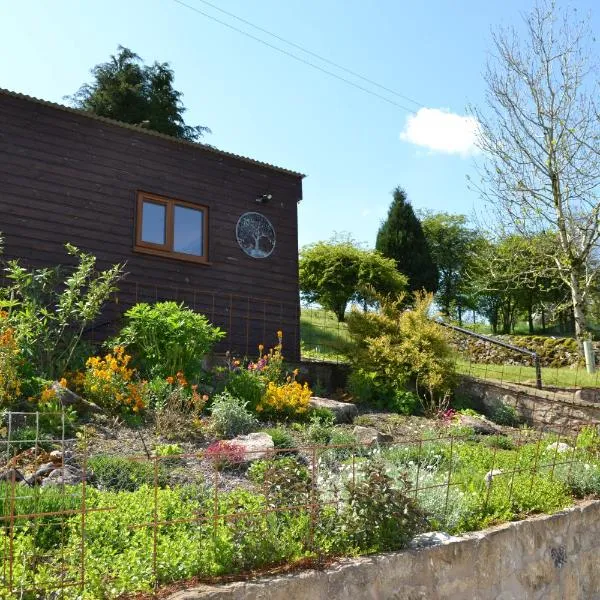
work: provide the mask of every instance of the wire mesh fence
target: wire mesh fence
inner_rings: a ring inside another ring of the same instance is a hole
[[[572,426],[567,407],[562,426],[552,434],[529,428],[501,430],[485,439],[460,423],[442,423],[431,431],[420,430],[363,442],[300,445],[294,448],[248,448],[225,441],[187,453],[176,451],[132,456],[100,453],[86,436],[69,438],[63,415],[55,438],[45,435],[40,413],[7,413],[3,426],[0,501],[2,569],[0,573],[0,598],[110,598],[136,592],[151,594],[175,581],[214,581],[227,576],[240,577],[295,566],[319,566],[340,555],[401,548],[413,534],[426,530],[463,531],[536,512],[556,510],[573,501],[573,496],[600,493],[599,441],[596,426]]]

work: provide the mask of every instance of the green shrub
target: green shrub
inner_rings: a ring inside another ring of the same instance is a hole
[[[85,331],[97,318],[113,292],[117,290],[117,284],[123,273],[123,265],[115,265],[104,271],[96,272],[96,257],[66,243],[67,253],[78,261],[76,267],[67,276],[66,269],[59,267],[28,270],[14,261],[9,261],[5,276],[9,282],[4,291],[6,297],[10,298],[8,322],[14,330],[16,340],[23,357],[29,362],[33,371],[32,375],[38,375],[50,380],[60,379],[67,370],[73,371],[83,366],[84,358],[80,348],[90,349],[82,339]]]
[[[182,371],[189,379],[197,378],[202,371],[201,362],[204,356],[210,352],[215,343],[224,337],[225,333],[218,328],[211,325],[205,316],[175,302],[167,301],[154,304],[140,303],[129,309],[125,314],[126,324],[117,337],[110,342],[110,346],[123,345],[135,358],[135,363],[143,376],[166,378]]]
[[[366,461],[362,468],[362,476],[348,483],[349,501],[340,514],[346,534],[344,543],[361,551],[376,552],[396,550],[405,547],[412,538],[425,527],[424,516],[409,492],[408,482],[400,480],[393,482],[386,472],[383,463],[376,461]]]
[[[436,414],[448,407],[456,381],[455,364],[447,332],[429,317],[432,300],[431,295],[415,294],[412,310],[406,310],[405,297],[379,299],[380,311],[362,312],[354,309],[347,319],[348,329],[358,347],[353,358],[356,373],[350,383],[358,394],[380,402],[388,401],[405,411],[408,407],[406,403],[398,402],[396,394],[404,390],[409,383],[413,385],[426,414]]]
[[[569,488],[573,495],[577,498],[583,498],[589,496],[600,497],[600,467],[594,463],[585,463],[578,462],[571,464],[560,464],[555,466],[554,471],[554,476]]]
[[[155,477],[154,462],[150,461],[130,459],[123,457],[103,455],[99,455],[88,458],[87,467],[92,475],[91,480],[94,486],[103,490],[126,491],[134,491],[145,485],[154,485]],[[167,474],[159,461],[158,465],[157,484],[162,487],[167,483]]]
[[[11,432],[9,446],[9,450],[12,455],[18,454],[23,451],[36,446],[41,449],[50,450],[52,446],[52,438],[47,432],[41,431],[34,426],[24,426],[16,429]]]
[[[265,391],[265,383],[263,379],[247,369],[240,369],[229,374],[225,387],[226,391],[235,397],[245,402],[248,409],[254,412],[260,403]]]
[[[328,444],[331,437],[335,419],[334,415],[329,410],[329,414],[315,411],[312,411],[309,417],[309,423],[306,429],[306,438],[309,443],[317,445],[324,445]]]
[[[497,448],[505,450],[511,450],[515,448],[515,444],[512,438],[502,435],[491,435],[483,438],[482,443],[492,448]]]
[[[262,460],[256,461],[248,468],[248,478],[259,486],[268,499],[280,505],[293,505],[308,504],[310,488],[310,474],[306,466],[293,457],[281,457],[273,460]]]
[[[264,429],[263,432],[269,434],[273,440],[274,445],[276,449],[287,450],[293,451],[298,447],[295,439],[288,430],[282,427],[276,427],[274,428]],[[279,454],[283,454],[281,451]]]
[[[229,438],[249,433],[258,426],[258,421],[246,408],[246,402],[235,397],[226,391],[214,397],[211,407],[212,423],[213,428],[216,434],[220,436]]]
[[[490,412],[489,416],[491,420],[500,425],[515,427],[519,425],[520,419],[515,408],[510,405],[498,402]]]

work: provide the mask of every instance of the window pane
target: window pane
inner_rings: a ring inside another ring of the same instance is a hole
[[[164,245],[166,240],[166,236],[165,232],[166,226],[166,205],[144,201],[143,206],[141,239],[145,242]]]
[[[174,244],[173,251],[198,256],[203,256],[203,211],[175,205],[174,210]]]

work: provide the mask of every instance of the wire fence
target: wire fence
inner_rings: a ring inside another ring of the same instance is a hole
[[[567,338],[532,336],[517,337],[518,343],[509,336],[496,336],[482,335],[464,328],[455,328],[447,333],[454,355],[456,370],[458,374],[501,383],[513,383],[573,395],[574,391],[583,388],[600,388],[600,367],[593,373],[588,373],[583,360],[574,345],[574,341]],[[300,321],[301,354],[303,360],[326,362],[337,364],[350,363],[355,355],[355,346],[345,323],[341,322],[330,312],[316,306],[302,306]],[[596,348],[596,362],[600,360],[600,349]]]
[[[367,442],[317,444],[288,448],[241,448],[229,442],[187,453],[147,454],[132,456],[98,454],[91,439],[70,436],[64,414],[8,413],[3,424],[0,502],[2,569],[0,573],[0,598],[120,598],[126,589],[152,594],[179,579],[197,582],[223,580],[228,575],[240,577],[295,567],[319,566],[350,549],[349,539],[370,539],[378,511],[385,511],[385,504],[371,505],[370,520],[362,521],[359,488],[366,485],[367,496],[377,496],[377,477],[368,469],[375,463],[381,464],[392,486],[417,504],[426,518],[420,529],[458,530],[460,521],[468,529],[469,515],[489,515],[488,523],[508,518],[507,510],[514,511],[513,519],[540,510],[540,497],[556,486],[593,475],[600,479],[597,431],[584,426],[571,427],[567,408],[561,429],[552,435],[525,427],[511,431],[508,445],[505,434],[489,437],[484,462],[477,471],[472,455],[476,435],[466,426],[442,424],[435,431],[406,433]],[[45,434],[47,418],[54,418],[55,438]]]

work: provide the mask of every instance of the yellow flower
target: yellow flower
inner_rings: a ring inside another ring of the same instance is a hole
[[[279,340],[281,340],[283,336],[283,334],[282,330],[278,330],[277,332],[277,336]]]

